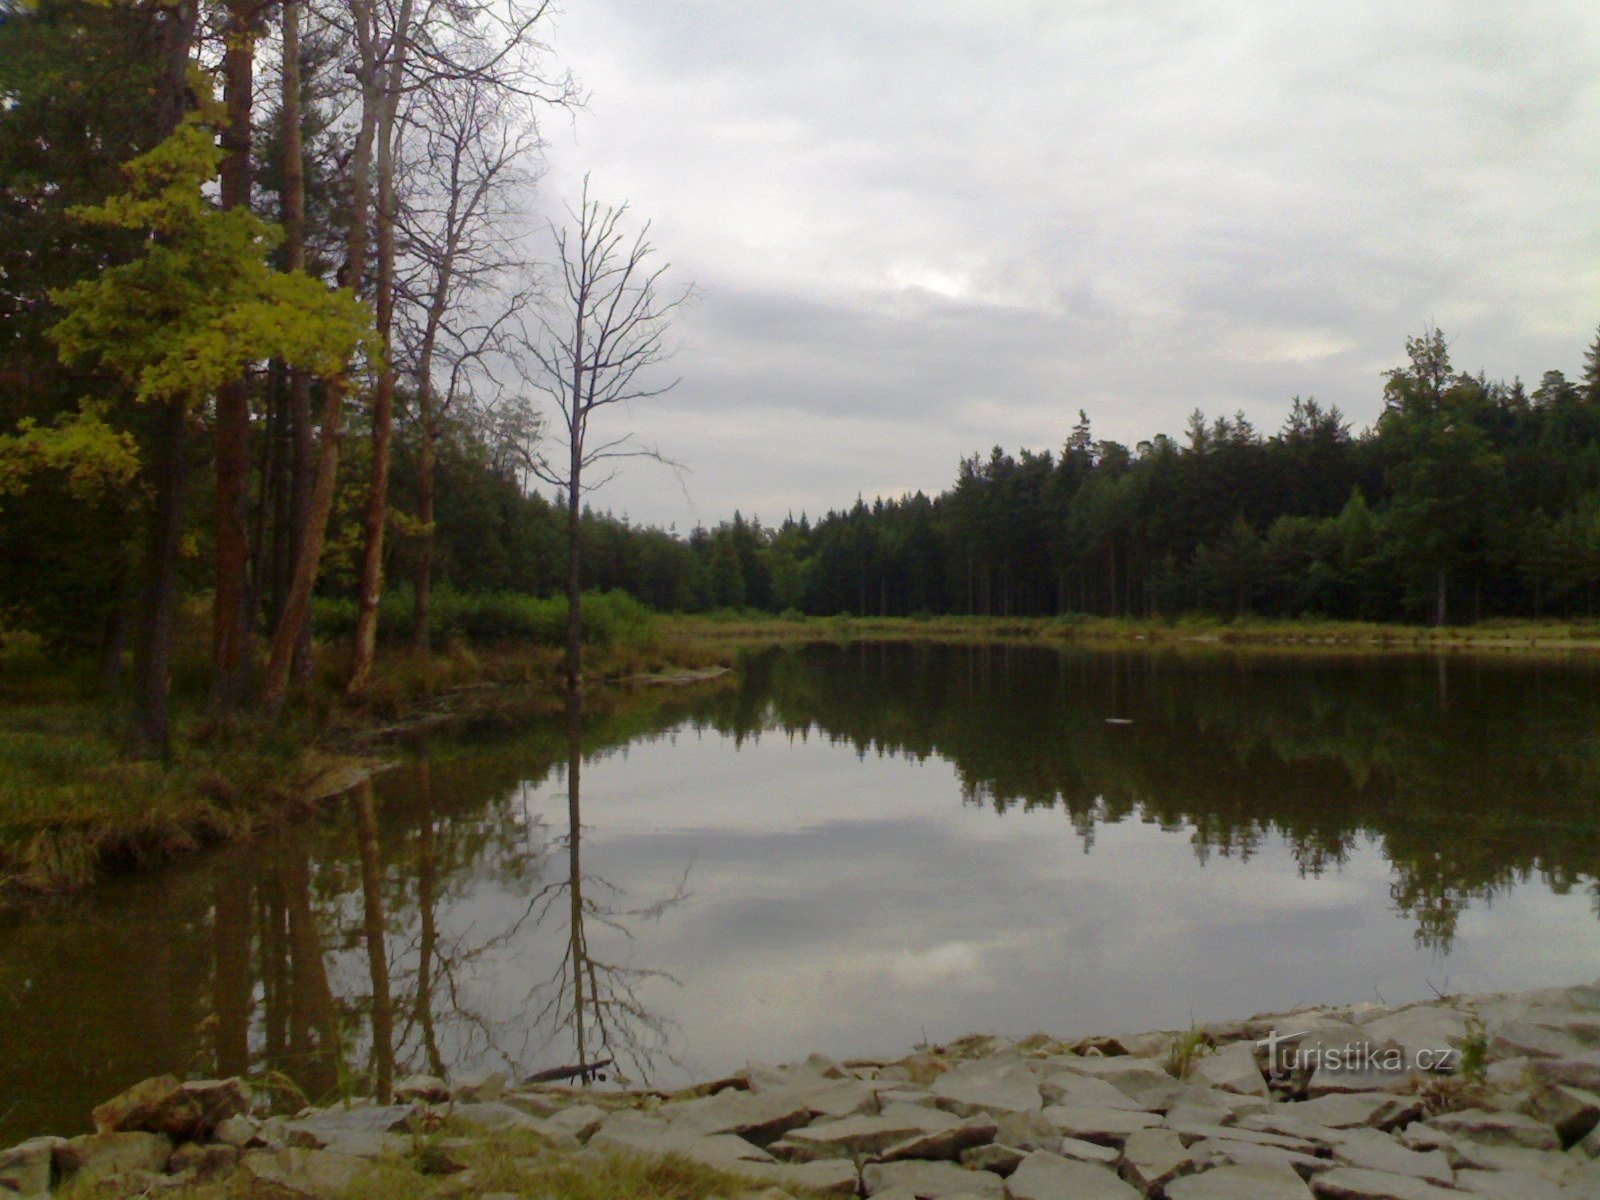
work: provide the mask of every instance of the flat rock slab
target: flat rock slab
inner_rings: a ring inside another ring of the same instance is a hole
[[[1011,1200],[1141,1200],[1141,1194],[1105,1166],[1069,1160],[1045,1151],[1038,1151],[1029,1155],[1005,1182],[1005,1195]]]
[[[1421,1151],[1408,1148],[1389,1135],[1375,1130],[1358,1129],[1346,1131],[1333,1148],[1333,1156],[1343,1165],[1410,1176],[1443,1186],[1452,1185],[1454,1173],[1446,1155],[1441,1150]]]
[[[1600,1092],[1600,1051],[1588,1051],[1556,1059],[1548,1059],[1530,1062],[1527,1069],[1535,1079],[1557,1084],[1575,1087],[1594,1092]]]
[[[309,1117],[287,1122],[284,1127],[286,1139],[291,1146],[304,1149],[325,1149],[344,1154],[371,1157],[391,1151],[393,1145],[385,1135],[405,1132],[416,1111],[413,1105],[390,1105],[327,1110]]]
[[[801,1088],[764,1093],[725,1091],[709,1097],[670,1106],[672,1125],[707,1134],[729,1133],[763,1144],[776,1140],[791,1130],[809,1125],[816,1114]],[[827,1088],[836,1086],[830,1082]]]
[[[1557,1182],[1542,1176],[1525,1172],[1482,1170],[1464,1170],[1458,1175],[1457,1184],[1462,1191],[1499,1200],[1575,1200],[1581,1194],[1572,1191]]]
[[[809,1161],[824,1158],[848,1158],[877,1155],[891,1147],[938,1130],[937,1119],[942,1118],[951,1125],[960,1125],[958,1120],[936,1110],[918,1109],[893,1115],[867,1116],[861,1115],[815,1124],[794,1130],[772,1146],[774,1153],[794,1161]],[[903,1106],[905,1110],[912,1110],[914,1106]]]
[[[1064,1158],[1080,1161],[1115,1166],[1122,1154],[1114,1147],[1070,1137],[1062,1137],[1052,1152]]]
[[[1406,1123],[1421,1112],[1421,1103],[1413,1096],[1400,1096],[1378,1092],[1328,1094],[1294,1106],[1297,1117],[1334,1129],[1361,1126],[1389,1128]]]
[[[1144,1111],[1146,1107],[1109,1082],[1103,1079],[1071,1072],[1058,1072],[1045,1080],[1039,1087],[1044,1097],[1052,1105],[1122,1109]]]
[[[253,1150],[243,1153],[238,1171],[247,1178],[280,1189],[267,1194],[280,1195],[284,1192],[296,1196],[330,1199],[344,1193],[362,1173],[370,1168],[370,1163],[364,1158],[332,1151],[294,1148],[277,1150]]]
[[[1043,1107],[1044,1099],[1032,1073],[1018,1061],[997,1063],[981,1060],[975,1063],[963,1064],[939,1076],[930,1089],[933,1094],[967,1115],[983,1112],[995,1113],[1022,1112]]]
[[[741,1163],[736,1170],[738,1174],[786,1189],[831,1195],[854,1196],[858,1194],[859,1179],[854,1163],[848,1160],[834,1159],[800,1164],[778,1163]]]
[[[1042,1111],[1043,1118],[1062,1135],[1096,1143],[1120,1147],[1134,1131],[1159,1125],[1162,1119],[1156,1114],[1127,1110],[1066,1106],[1050,1106]]]
[[[1121,1159],[1121,1172],[1124,1178],[1148,1192],[1193,1167],[1193,1158],[1177,1134],[1168,1129],[1153,1128],[1136,1131],[1127,1138]]]
[[[1026,1159],[1028,1152],[1006,1145],[993,1143],[962,1151],[960,1158],[962,1164],[976,1170],[984,1170],[1006,1178]]]
[[[241,1079],[180,1081],[175,1076],[165,1075],[144,1080],[95,1108],[92,1115],[97,1132],[147,1132],[165,1134],[180,1141],[206,1135],[225,1119],[250,1111],[251,1089]]]
[[[1193,1144],[1188,1149],[1195,1162],[1205,1170],[1225,1165],[1248,1166],[1285,1166],[1304,1177],[1333,1166],[1333,1162],[1309,1154],[1266,1145],[1223,1138],[1210,1138]]]
[[[967,1169],[948,1162],[898,1162],[870,1165],[862,1171],[862,1180],[865,1193],[868,1197],[892,1190],[907,1192],[921,1200],[941,1200],[946,1197],[967,1196],[983,1197],[987,1200],[1003,1200],[1006,1186],[999,1176],[985,1171]]]
[[[1493,1145],[1519,1146],[1536,1150],[1560,1150],[1560,1141],[1553,1126],[1520,1113],[1470,1109],[1429,1118],[1427,1125],[1453,1135]]]
[[[1318,1200],[1462,1200],[1462,1192],[1442,1188],[1410,1176],[1357,1168],[1338,1167],[1319,1174],[1311,1182],[1311,1188]]]
[[[1268,1092],[1266,1079],[1257,1065],[1254,1049],[1248,1042],[1237,1042],[1221,1048],[1194,1063],[1189,1073],[1190,1080],[1214,1088],[1239,1094],[1266,1097]]]
[[[1166,1200],[1312,1200],[1312,1194],[1294,1170],[1286,1166],[1269,1164],[1223,1166],[1172,1180],[1165,1188]]]
[[[987,1120],[975,1120],[957,1123],[950,1127],[917,1135],[888,1147],[877,1156],[880,1162],[889,1162],[910,1159],[955,1161],[966,1151],[992,1142],[996,1131],[995,1122]]]

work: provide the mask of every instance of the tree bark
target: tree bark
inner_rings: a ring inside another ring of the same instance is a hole
[[[391,342],[394,305],[395,227],[395,124],[402,86],[406,49],[411,26],[412,0],[402,0],[389,43],[393,61],[385,67],[377,135],[377,271],[375,304],[377,333],[384,359],[377,383],[372,410],[372,468],[364,520],[364,532],[354,656],[346,695],[359,698],[365,691],[375,655],[379,603],[382,589],[382,563],[392,440],[395,375]]]
[[[233,711],[244,699],[249,652],[248,559],[249,404],[243,380],[233,380],[217,390],[215,431],[216,461],[215,477],[216,571],[213,616],[213,707],[220,712]],[[256,6],[253,0],[230,0],[227,42],[224,61],[226,122],[220,138],[224,153],[221,167],[219,204],[225,210],[249,205],[251,182],[251,116]]]

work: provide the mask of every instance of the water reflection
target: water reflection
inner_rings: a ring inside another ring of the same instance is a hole
[[[437,739],[318,824],[279,830],[259,845],[129,880],[0,928],[0,1140],[84,1127],[89,1107],[131,1081],[160,1072],[247,1074],[293,1098],[385,1091],[408,1072],[644,1080],[808,1052],[878,1052],[980,1028],[1071,1033],[1202,1019],[1323,999],[1402,998],[1431,986],[1518,987],[1600,960],[1600,697],[1595,666],[1461,660],[1320,661],[1058,653],[1033,648],[854,646],[777,651],[753,658],[734,683],[708,692],[635,696],[619,706]]]

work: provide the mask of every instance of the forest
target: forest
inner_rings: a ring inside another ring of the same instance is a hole
[[[274,707],[309,676],[311,638],[348,638],[355,648],[347,692],[358,697],[381,644],[562,635],[538,603],[583,589],[625,593],[657,612],[749,610],[797,615],[1304,616],[1438,624],[1592,614],[1600,568],[1600,335],[1587,349],[1577,379],[1551,369],[1533,387],[1458,370],[1442,330],[1406,337],[1381,388],[1382,415],[1358,432],[1337,408],[1295,396],[1278,431],[1195,410],[1186,430],[1127,445],[1095,437],[1089,416],[1064,399],[1060,449],[974,452],[942,493],[864,498],[824,514],[735,514],[712,528],[660,530],[614,515],[577,478],[547,471],[560,415],[505,399],[503,364],[530,349],[527,316],[547,305],[551,266],[533,261],[525,234],[539,171],[539,121],[583,106],[583,90],[545,52],[546,6],[316,0],[98,4],[77,0],[0,3],[0,596],[0,629],[34,636],[55,655],[100,661],[109,688],[132,660],[131,688],[147,746],[164,745],[176,616],[185,603],[209,612],[213,705]]]

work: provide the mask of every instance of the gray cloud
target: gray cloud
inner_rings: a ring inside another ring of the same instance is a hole
[[[589,0],[564,16],[555,47],[594,93],[591,109],[570,128],[550,128],[552,167],[541,202],[554,210],[589,170],[598,194],[631,200],[680,279],[698,281],[706,297],[680,320],[679,391],[633,418],[665,451],[690,462],[689,503],[672,483],[641,468],[616,481],[601,503],[661,522],[848,504],[857,492],[946,486],[958,455],[996,443],[1056,447],[1083,406],[1101,434],[1129,442],[1181,427],[1188,409],[1245,410],[1265,428],[1276,427],[1292,394],[1317,394],[1365,424],[1378,410],[1380,372],[1400,358],[1405,336],[1434,321],[1454,337],[1458,366],[1535,379],[1550,366],[1576,372],[1600,311],[1600,16],[1589,3],[1549,3],[1532,19],[1496,4],[1243,5],[897,2],[754,5],[725,0],[663,6],[636,0]]]

